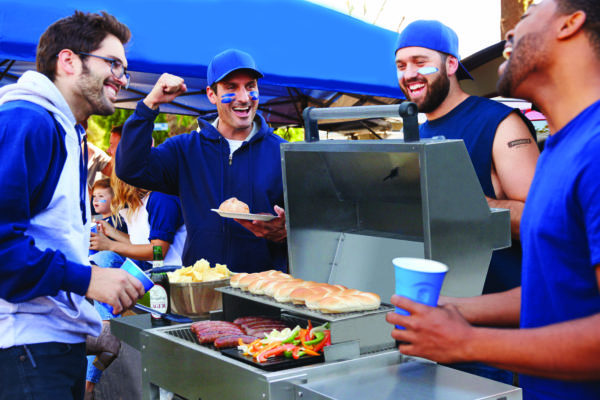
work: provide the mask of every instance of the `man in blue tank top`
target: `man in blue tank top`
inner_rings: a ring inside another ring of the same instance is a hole
[[[519,240],[519,230],[521,215],[539,154],[533,128],[529,130],[520,112],[493,100],[469,95],[460,88],[459,79],[473,79],[459,61],[457,36],[453,30],[437,21],[419,20],[408,25],[400,34],[396,48],[396,62],[399,86],[408,100],[416,103],[421,113],[425,113],[427,120],[420,128],[420,137],[425,138],[443,136],[448,139],[463,139],[490,207],[505,208],[510,210],[513,244],[511,248],[495,251],[492,257],[483,293],[499,292],[519,286],[521,273],[521,248]]]
[[[527,125],[520,111],[489,99],[469,95],[459,86],[459,79],[473,79],[458,59],[458,38],[454,31],[440,22],[431,20],[418,20],[408,25],[399,35],[396,53],[396,63],[399,85],[408,100],[417,104],[420,112],[425,113],[427,120],[420,128],[420,137],[427,138],[442,136],[448,139],[463,139],[479,181],[490,207],[510,209],[511,229],[513,243],[511,247],[493,252],[482,293],[500,292],[520,286],[522,253],[519,239],[521,215],[539,154],[533,127]],[[453,365],[459,369],[511,384],[513,375],[485,365]]]
[[[480,361],[521,373],[519,383],[523,389],[524,399],[599,399],[600,394],[600,162],[600,4],[597,0],[545,0],[530,7],[515,28],[507,34],[505,52],[510,58],[500,66],[499,94],[526,99],[537,105],[547,118],[551,134],[541,155],[524,211],[521,228],[523,247],[523,286],[506,292],[461,299],[444,298],[441,307],[431,308],[394,295],[392,303],[411,312],[410,316],[388,315],[388,322],[406,327],[391,334],[395,339],[411,343],[399,347],[404,354],[425,357],[439,362]],[[481,327],[504,325],[505,329]]]

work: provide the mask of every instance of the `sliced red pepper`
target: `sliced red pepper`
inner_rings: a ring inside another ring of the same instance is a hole
[[[326,330],[325,332],[324,330],[324,337],[322,341],[313,347],[314,350],[318,352],[322,350],[325,346],[327,346],[331,344],[331,335],[330,330]]]
[[[268,358],[283,354],[286,351],[288,351],[295,347],[296,346],[294,346],[290,344],[286,344],[284,345],[278,346],[262,352],[257,356],[257,361],[260,362],[265,362],[267,358]]]
[[[304,337],[304,341],[308,341],[311,340],[311,336],[312,324],[310,320],[308,320],[308,326],[305,333]]]

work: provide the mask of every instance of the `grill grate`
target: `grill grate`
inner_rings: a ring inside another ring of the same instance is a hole
[[[259,295],[244,291],[238,288],[234,288],[229,286],[214,289],[218,291],[265,304],[280,308],[281,309],[326,321],[334,321],[346,319],[362,317],[362,316],[390,311],[395,309],[392,305],[385,303],[381,303],[380,307],[376,310],[351,312],[334,314],[328,313],[323,313],[317,310],[312,310],[303,305],[296,305],[292,303],[284,303],[278,302],[269,296]]]
[[[176,337],[196,344],[201,345],[198,340],[195,334],[191,330],[189,325],[184,327],[177,327],[164,331],[168,334]]]

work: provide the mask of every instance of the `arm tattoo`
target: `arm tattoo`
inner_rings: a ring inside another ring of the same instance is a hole
[[[510,148],[522,145],[526,145],[531,143],[533,141],[530,139],[520,139],[516,140],[508,142],[508,147]]]

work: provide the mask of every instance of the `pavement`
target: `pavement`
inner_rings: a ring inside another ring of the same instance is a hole
[[[121,350],[118,357],[113,362],[103,373],[100,380],[95,387],[94,400],[142,400],[142,378],[141,353],[137,350],[123,342]]]

